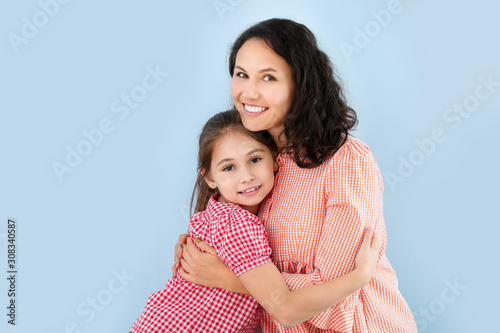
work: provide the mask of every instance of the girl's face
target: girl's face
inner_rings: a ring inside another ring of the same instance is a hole
[[[291,69],[285,60],[274,52],[263,39],[253,38],[245,42],[237,53],[233,77],[231,83],[231,94],[236,107],[240,114],[244,126],[251,131],[268,130],[279,147],[287,139],[282,137],[278,141],[278,136],[284,129],[284,120],[292,105],[294,86]]]
[[[256,215],[260,204],[265,197],[272,189],[274,182],[274,168],[276,164],[272,154],[268,147],[245,134],[236,131],[232,131],[222,136],[215,144],[209,173],[205,174],[205,180],[209,186],[213,188],[217,187],[221,195],[219,201],[234,203],[239,205],[243,208]]]

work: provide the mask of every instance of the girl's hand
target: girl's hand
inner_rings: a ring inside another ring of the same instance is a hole
[[[221,288],[229,291],[249,294],[233,271],[226,266],[222,260],[218,257],[215,249],[211,247],[201,240],[195,245],[190,237],[188,237],[186,244],[182,244],[182,250],[181,265],[179,272],[182,278],[190,282],[203,286]],[[196,245],[201,249],[206,252],[199,251]]]
[[[361,281],[363,288],[370,280],[374,273],[379,256],[380,242],[377,236],[372,227],[368,227],[365,231],[363,241],[356,257],[356,270],[359,271],[361,277]]]
[[[180,260],[182,256],[182,245],[187,243],[186,242],[187,238],[189,237],[189,233],[185,233],[187,234],[181,234],[179,237],[178,241],[175,246],[174,259],[174,263],[172,267],[172,277],[175,277],[178,269],[181,267],[181,260]]]

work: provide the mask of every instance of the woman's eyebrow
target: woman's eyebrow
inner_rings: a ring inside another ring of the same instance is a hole
[[[260,73],[267,72],[276,72],[278,71],[270,67],[267,68],[262,69],[258,72]]]
[[[266,68],[259,70],[259,73],[268,72],[276,72],[278,71],[271,67],[267,67],[269,68]],[[239,69],[245,72],[247,71],[242,67],[238,65],[235,65],[235,69]]]

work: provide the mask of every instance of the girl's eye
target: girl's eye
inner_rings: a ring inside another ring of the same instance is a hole
[[[224,171],[230,171],[234,169],[234,167],[230,165],[225,167],[221,170]]]
[[[259,162],[262,158],[258,157],[255,157],[251,159],[250,162],[251,163],[255,163]]]
[[[265,75],[263,78],[264,81],[268,82],[272,81],[276,81],[276,80],[273,76],[268,74],[269,75]]]
[[[240,78],[245,78],[249,77],[244,73],[242,72],[238,72],[234,74],[236,75],[234,76],[236,76]]]

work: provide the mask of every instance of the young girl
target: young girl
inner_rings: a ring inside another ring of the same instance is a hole
[[[272,189],[277,165],[273,152],[276,148],[272,139],[266,139],[262,133],[250,132],[243,126],[237,110],[230,110],[215,115],[205,125],[200,136],[198,160],[199,173],[193,196],[197,193],[196,214],[190,219],[190,237],[197,242],[201,239],[215,249],[218,255],[236,274],[253,297],[216,288],[205,287],[188,282],[178,273],[175,278],[170,279],[164,289],[154,293],[150,296],[142,314],[132,326],[131,332],[253,332],[259,321],[258,302],[270,314],[285,326],[292,326],[306,320],[332,306],[369,282],[378,258],[379,244],[371,230],[367,231],[357,257],[355,269],[348,274],[322,284],[291,292],[279,272],[270,259],[271,250],[267,242],[264,228],[256,215],[261,202]]]

